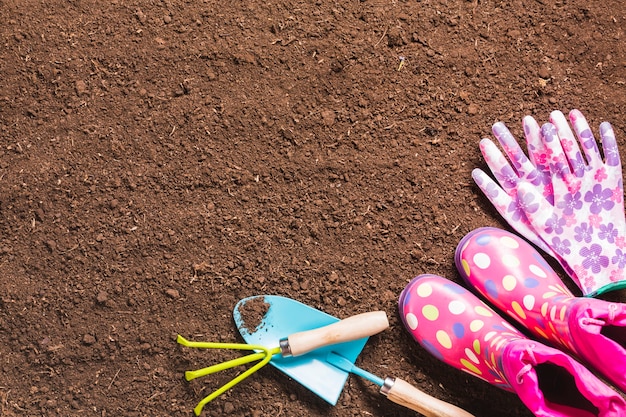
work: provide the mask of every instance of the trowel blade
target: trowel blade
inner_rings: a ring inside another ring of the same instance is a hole
[[[339,321],[339,319],[312,307],[287,297],[272,295],[260,295],[241,299],[235,307],[233,314],[235,322],[244,340],[249,344],[256,344],[271,348],[278,346],[279,340],[294,333],[315,329]],[[270,364],[298,382],[332,405],[336,404],[348,377],[348,373],[326,362],[329,352],[334,351],[354,363],[369,338],[365,338],[320,348],[301,356],[284,358],[279,354],[273,357]]]

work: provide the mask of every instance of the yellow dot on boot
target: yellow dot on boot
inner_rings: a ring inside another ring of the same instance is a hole
[[[467,277],[471,276],[470,266],[469,265],[467,261],[468,260],[462,259],[461,262],[463,269]]]
[[[520,304],[516,301],[513,301],[511,305],[516,314],[521,318],[525,320],[526,319],[526,315],[523,309]]]
[[[439,316],[439,310],[433,305],[428,304],[430,305],[425,305],[422,309],[422,313],[426,319],[430,320],[431,321],[436,321]]]
[[[480,341],[477,339],[475,339],[473,343],[473,348],[477,355],[481,353],[481,348]]]
[[[441,330],[440,330],[436,332],[436,337],[439,343],[445,348],[450,349],[452,346],[452,342],[450,337],[445,331]]]
[[[506,275],[502,280],[502,284],[505,290],[510,291],[514,290],[515,286],[516,288],[517,281],[515,277],[511,275]]]
[[[460,361],[463,366],[472,372],[476,374],[481,375],[482,373],[475,365],[463,358]]]
[[[472,320],[470,324],[470,329],[472,332],[476,332],[483,328],[484,324],[484,322],[483,321],[479,319],[474,319],[476,320]]]
[[[484,307],[480,306],[476,306],[474,309],[475,312],[480,315],[486,317],[490,317],[494,315],[491,312],[491,311]]]

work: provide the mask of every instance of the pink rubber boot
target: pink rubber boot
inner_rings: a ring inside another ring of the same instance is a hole
[[[532,246],[518,236],[497,228],[481,228],[467,234],[458,245],[455,257],[456,265],[464,279],[482,295],[492,305],[510,316],[533,334],[557,347],[566,349],[594,368],[626,393],[626,304],[610,302],[592,298],[575,297],[566,287],[555,272]]]
[[[527,338],[507,322],[473,294],[456,283],[435,275],[421,275],[411,281],[403,291],[399,300],[399,312],[406,327],[419,344],[442,361],[501,388],[516,393],[522,401],[537,417],[617,417],[626,415],[626,401],[582,365],[563,352]]]

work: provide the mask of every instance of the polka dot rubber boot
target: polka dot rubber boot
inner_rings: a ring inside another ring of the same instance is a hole
[[[531,245],[516,235],[497,228],[481,228],[469,233],[458,245],[455,256],[456,265],[466,282],[480,293],[490,304],[506,314],[541,339],[577,355],[582,361],[594,368],[617,387],[626,392],[626,304],[610,302],[598,299],[583,297],[574,297],[554,271]]]
[[[451,281],[437,275],[421,275],[411,281],[401,294],[399,301],[399,311],[404,324],[415,340],[429,352],[444,362],[501,388],[516,393],[522,401],[537,417],[609,417],[626,416],[626,403],[624,399],[582,365],[564,352],[527,338],[471,292]]]

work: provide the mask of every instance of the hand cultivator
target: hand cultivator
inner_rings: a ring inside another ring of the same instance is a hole
[[[341,320],[291,299],[278,296],[267,295],[247,298],[240,301],[234,309],[234,319],[246,344],[201,342],[191,342],[179,335],[177,343],[192,348],[227,349],[253,351],[248,355],[194,371],[186,371],[185,378],[190,380],[237,366],[257,361],[255,365],[215,391],[201,401],[193,411],[198,416],[205,405],[269,363],[301,384],[334,406],[342,391],[349,374],[354,373],[366,378],[381,387],[381,392],[392,401],[432,417],[473,417],[472,415],[448,403],[435,399],[400,379],[390,378],[383,380],[355,366],[354,362],[362,350],[369,336],[377,334],[389,326],[386,313],[380,311],[364,313]],[[256,306],[251,309],[262,312],[260,320],[250,321],[245,314],[249,306]]]

